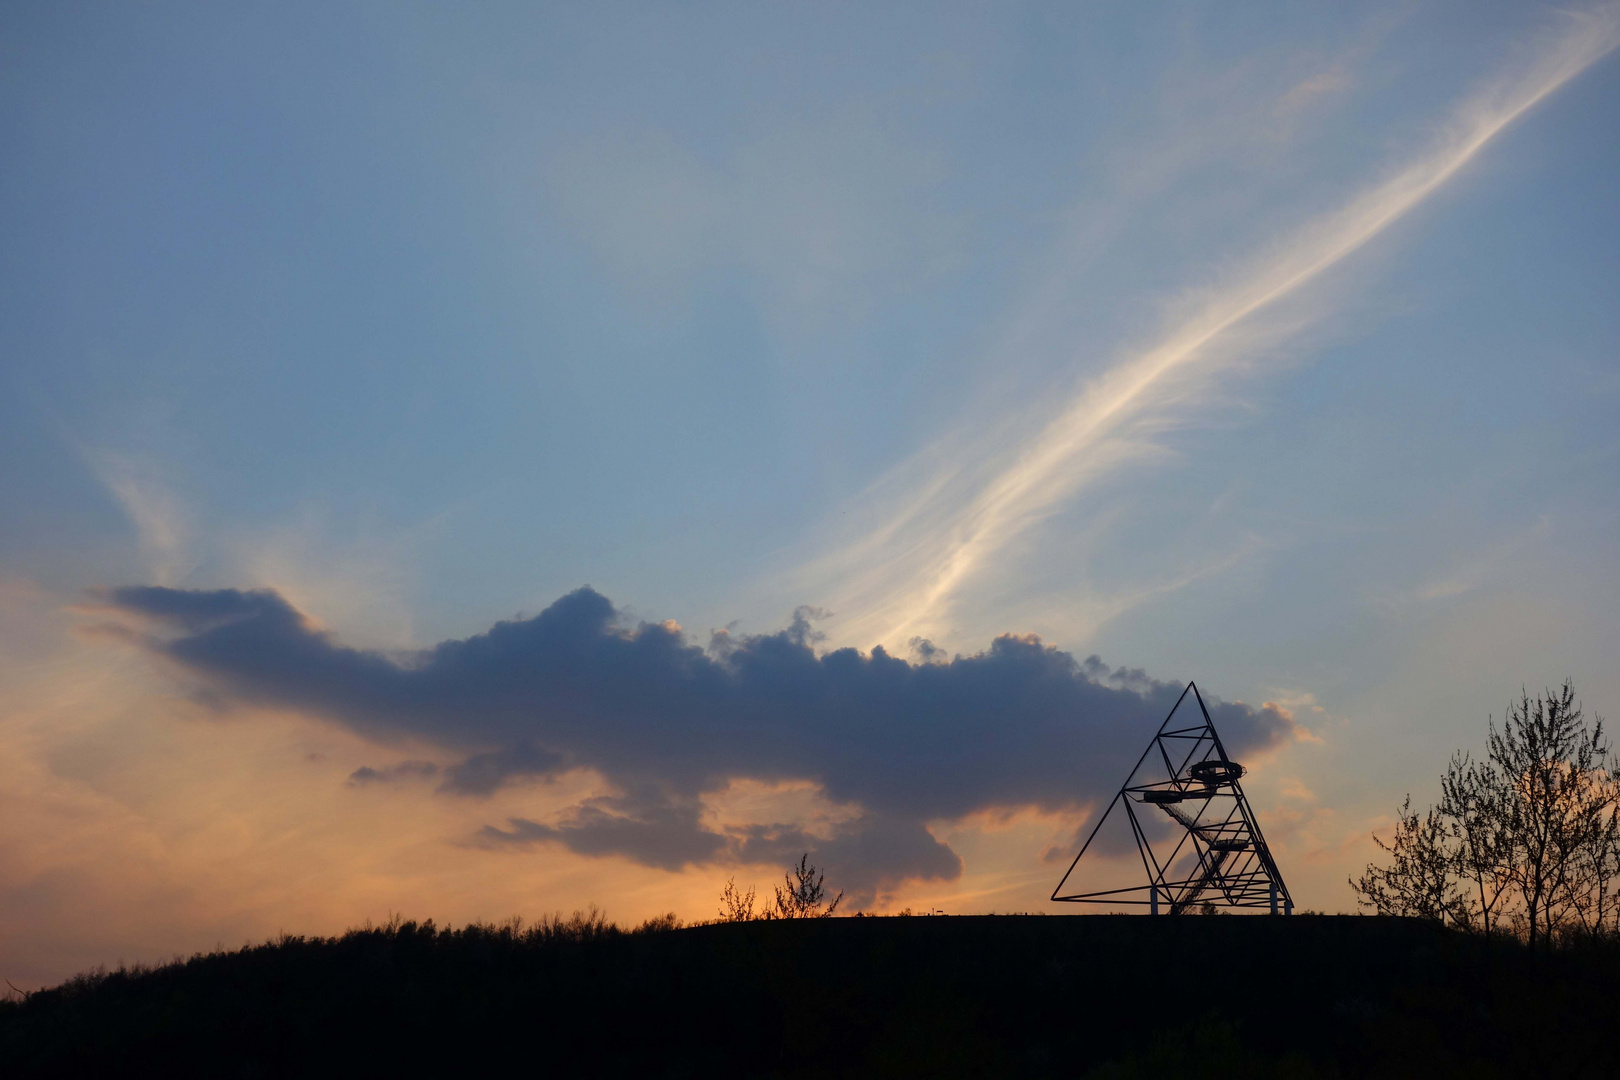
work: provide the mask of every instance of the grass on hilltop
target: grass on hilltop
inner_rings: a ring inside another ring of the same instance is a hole
[[[94,972],[0,1005],[0,1059],[8,1077],[163,1074],[167,1076],[457,1075],[500,1068],[572,1076],[1068,1076],[1115,1080],[1140,1076],[1255,1077],[1612,1076],[1616,1071],[1606,1035],[1620,1002],[1620,954],[1602,944],[1533,958],[1512,942],[1489,942],[1409,920],[1351,916],[1197,918],[987,916],[786,920],[683,927],[671,916],[622,930],[595,913],[451,928],[397,919],[330,938],[292,936],[157,966]]]

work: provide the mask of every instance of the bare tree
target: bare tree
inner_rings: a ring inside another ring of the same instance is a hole
[[[784,886],[777,886],[774,891],[775,907],[766,917],[786,919],[803,918],[825,918],[833,915],[844,895],[842,891],[829,900],[823,883],[824,874],[808,862],[808,853],[805,853],[798,864],[786,873]]]
[[[1389,866],[1370,865],[1362,878],[1351,882],[1361,904],[1382,913],[1421,917],[1491,933],[1509,925],[1524,936],[1533,950],[1566,935],[1620,933],[1620,786],[1610,774],[1611,756],[1600,717],[1588,726],[1569,682],[1532,700],[1525,691],[1509,705],[1501,730],[1490,724],[1487,760],[1475,763],[1466,753],[1455,754],[1441,780],[1441,800],[1421,815],[1404,802],[1391,843],[1373,838],[1394,860]]]
[[[737,887],[734,879],[729,879],[721,894],[720,921],[725,922],[829,917],[834,914],[844,896],[842,891],[829,898],[824,883],[824,874],[810,862],[806,852],[798,863],[786,872],[783,886],[776,886],[772,904],[756,909],[756,891],[751,885],[745,892]]]
[[[721,895],[720,922],[739,922],[752,921],[758,917],[755,912],[756,891],[751,885],[745,893],[737,889],[733,877],[727,883]]]
[[[1441,780],[1442,796],[1436,811],[1445,822],[1454,845],[1454,861],[1457,874],[1467,885],[1471,894],[1466,901],[1468,910],[1462,925],[1477,925],[1487,935],[1493,931],[1493,921],[1510,894],[1517,836],[1509,826],[1510,818],[1507,805],[1513,794],[1493,767],[1473,762],[1466,753],[1456,753]]]
[[[1510,797],[1505,800],[1505,826],[1513,834],[1515,850],[1507,872],[1522,902],[1529,945],[1533,951],[1548,938],[1563,907],[1571,903],[1571,878],[1583,846],[1593,833],[1594,820],[1601,811],[1596,793],[1608,753],[1600,719],[1588,729],[1581,708],[1575,704],[1572,686],[1567,680],[1558,691],[1550,691],[1533,700],[1523,690],[1519,701],[1510,704],[1500,732],[1491,724],[1489,741],[1491,766]]]
[[[1579,928],[1587,937],[1598,937],[1608,933],[1620,933],[1620,896],[1616,893],[1620,880],[1620,802],[1613,778],[1605,775],[1597,783],[1607,791],[1591,801],[1607,803],[1587,823],[1587,834],[1572,860],[1568,883],[1569,909],[1573,912]]]
[[[1375,834],[1374,842],[1393,857],[1393,865],[1385,868],[1370,864],[1362,878],[1349,882],[1362,905],[1374,909],[1377,914],[1416,917],[1451,924],[1466,923],[1468,906],[1462,897],[1456,873],[1457,863],[1447,827],[1436,810],[1430,809],[1424,815],[1412,810],[1409,794],[1400,808],[1393,837],[1388,844]]]

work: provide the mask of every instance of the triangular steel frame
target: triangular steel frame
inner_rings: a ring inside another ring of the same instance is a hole
[[[1206,902],[1241,908],[1269,908],[1272,913],[1292,913],[1293,903],[1238,780],[1246,770],[1229,758],[1194,682],[1189,682],[1128,778],[1100,818],[1051,896],[1052,901],[1143,906],[1177,915]],[[1147,878],[1144,885],[1089,893],[1064,891],[1090,845],[1109,816],[1121,807],[1128,817]],[[1137,815],[1162,811],[1183,828],[1173,846],[1161,839],[1157,852]],[[1189,693],[1197,705],[1202,721],[1169,727]],[[1136,783],[1144,765],[1155,754],[1170,778],[1148,783]],[[1196,855],[1196,863],[1180,877],[1169,876],[1189,852]]]

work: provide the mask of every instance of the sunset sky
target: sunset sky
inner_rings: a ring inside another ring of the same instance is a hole
[[[1620,6],[1523,3],[430,5],[325,1],[306,4],[11,4],[0,18],[0,976],[37,986],[86,968],[406,916],[459,923],[599,905],[621,923],[663,912],[710,919],[727,878],[766,890],[806,850],[857,911],[1072,911],[1047,901],[1090,815],[1107,801],[1189,678],[1203,689],[1298,904],[1338,912],[1405,793],[1427,801],[1453,749],[1479,747],[1512,693],[1572,679],[1590,714],[1620,711]]]

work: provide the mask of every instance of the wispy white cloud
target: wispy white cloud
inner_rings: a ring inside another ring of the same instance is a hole
[[[341,514],[311,503],[275,525],[236,533],[224,542],[220,562],[231,570],[233,580],[276,590],[324,625],[342,627],[344,638],[349,644],[408,650],[421,644],[415,639],[415,619],[410,603],[423,542],[432,537],[446,515],[441,514],[404,528],[384,528],[367,513]]]
[[[183,501],[165,481],[161,471],[151,461],[136,455],[100,450],[84,452],[93,472],[117,501],[135,529],[145,571],[155,583],[170,585],[180,582],[193,567],[190,551],[193,529]]]
[[[1501,575],[1503,569],[1528,551],[1545,544],[1555,531],[1552,518],[1544,516],[1523,527],[1513,530],[1495,541],[1449,559],[1441,571],[1404,587],[1389,585],[1365,590],[1362,601],[1373,611],[1386,618],[1402,618],[1437,602],[1451,600],[1473,594]]]
[[[170,587],[194,582],[199,570],[251,588],[274,588],[290,598],[320,624],[341,625],[349,642],[402,650],[415,647],[412,615],[407,601],[417,550],[450,512],[446,511],[403,529],[383,530],[362,510],[342,516],[311,503],[275,524],[225,530],[200,527],[208,514],[179,493],[184,489],[184,471],[153,452],[86,447],[75,443],[89,469],[116,501],[135,530],[142,580]]]
[[[832,584],[833,607],[841,618],[833,633],[840,641],[895,644],[945,631],[952,608],[968,588],[1015,553],[1015,543],[1082,491],[1159,451],[1153,438],[1219,377],[1251,362],[1244,348],[1260,341],[1254,316],[1280,306],[1401,220],[1454,177],[1509,124],[1620,44],[1620,7],[1610,5],[1565,19],[1527,52],[1525,61],[1494,78],[1460,105],[1431,147],[1338,207],[1304,225],[1221,284],[1182,306],[1185,314],[1150,345],[1130,353],[1056,403],[1011,419],[968,452],[936,447],[900,469],[875,494],[891,511],[854,540],[808,567],[805,579]],[[1264,328],[1271,339],[1294,332],[1309,319],[1295,315],[1288,324]]]

